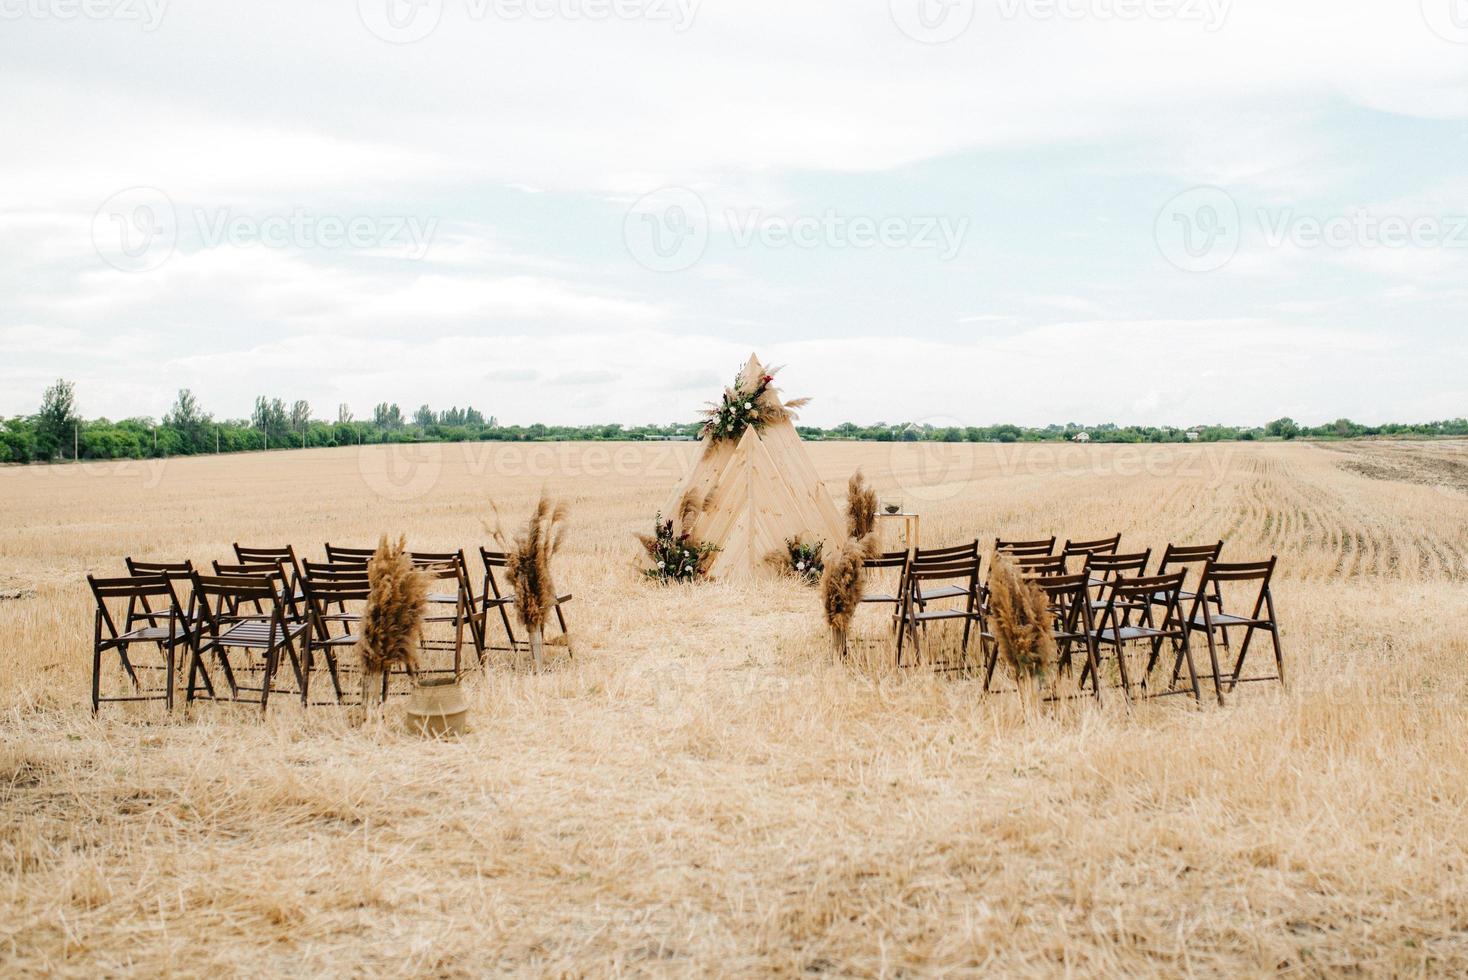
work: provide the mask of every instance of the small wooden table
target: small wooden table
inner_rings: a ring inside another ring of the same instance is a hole
[[[909,558],[914,556],[919,547],[920,536],[919,515],[905,512],[891,513],[881,511],[877,514],[878,520],[899,520],[903,522],[898,532],[898,543],[904,545]]]

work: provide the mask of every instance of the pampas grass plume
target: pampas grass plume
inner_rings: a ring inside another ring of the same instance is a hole
[[[1052,619],[1046,594],[1036,583],[1026,580],[1011,560],[1001,555],[995,557],[990,578],[990,596],[991,624],[1000,653],[1013,671],[1017,682],[1042,681],[1053,672],[1058,658],[1057,646],[1051,630]]]
[[[383,535],[368,566],[369,595],[364,609],[358,648],[365,673],[381,673],[396,664],[414,668],[427,602],[428,583],[426,578],[413,564],[406,551],[406,538],[401,536],[394,545]]]
[[[853,539],[860,540],[867,538],[874,531],[878,506],[876,492],[866,481],[859,468],[851,478],[848,485],[847,514],[848,536]]]

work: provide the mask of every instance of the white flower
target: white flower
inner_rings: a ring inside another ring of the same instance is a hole
[[[658,569],[662,569],[666,567],[666,561],[658,561]]]
[[[806,567],[805,562],[796,562],[796,569],[800,571],[804,571]]]
[[[743,405],[746,409],[750,409],[752,408],[752,404],[751,402],[747,402]]]

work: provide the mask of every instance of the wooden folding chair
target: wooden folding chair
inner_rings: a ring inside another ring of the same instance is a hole
[[[428,563],[418,565],[420,572],[431,579],[429,609],[423,620],[424,628],[419,645],[423,652],[452,652],[452,668],[435,668],[423,666],[416,672],[425,675],[451,673],[456,679],[462,675],[462,656],[464,632],[467,627],[473,632],[472,623],[477,616],[487,616],[487,611],[476,612],[477,604],[472,594],[465,586],[464,578],[456,562]],[[451,626],[452,639],[429,636],[429,627],[437,624]],[[448,602],[433,600],[434,595],[448,596]],[[451,609],[435,612],[435,607],[453,606]]]
[[[138,560],[128,556],[125,560],[125,566],[131,576],[163,575],[173,584],[175,596],[179,601],[178,610],[182,622],[187,623],[192,613],[192,603],[190,594],[193,565],[191,559],[175,562],[165,562]],[[146,597],[141,597],[137,602],[128,604],[125,629],[133,629],[136,622],[145,621],[153,625],[170,615],[171,609],[153,610]]]
[[[974,624],[978,624],[981,636],[984,628],[979,579],[980,559],[975,556],[949,562],[910,567],[907,572],[903,601],[899,614],[896,665],[903,666],[904,642],[911,637],[915,664],[922,661],[920,634],[930,623],[948,620],[963,621],[963,634],[958,664],[933,664],[937,669],[964,669],[967,665],[967,652]],[[921,598],[925,591],[929,593],[944,592],[946,600],[963,599],[962,608],[927,608],[933,600]],[[957,587],[957,591],[942,587],[930,588],[927,583],[942,583]]]
[[[1007,540],[996,538],[993,549],[995,553],[1013,556],[1026,556],[1049,555],[1055,550],[1056,538],[1052,536],[1047,539],[1027,540]]]
[[[502,592],[494,569],[505,569],[508,559],[505,553],[480,547],[480,555],[485,571],[485,579],[480,598],[480,613],[483,618],[486,634],[489,611],[493,609],[498,611],[509,646],[502,647],[489,644],[486,636],[486,650],[506,651],[514,653],[528,649],[529,641],[516,636],[508,614],[516,601],[512,591]],[[565,637],[568,655],[572,655],[570,638],[562,606],[574,597],[570,592],[556,595],[554,610],[561,634]]]
[[[883,553],[875,557],[863,560],[863,578],[869,578],[873,573],[880,574],[893,569],[897,570],[897,581],[892,591],[884,591],[863,590],[862,603],[885,604],[890,606],[893,626],[896,627],[907,585],[907,574],[910,557],[910,553],[904,550]]]
[[[173,708],[176,665],[176,647],[188,643],[190,632],[171,580],[165,575],[140,575],[117,578],[97,578],[89,574],[87,580],[95,600],[91,701],[93,714],[97,713],[101,703],[162,700],[169,711]],[[102,656],[106,651],[116,651],[119,665],[132,686],[133,695],[104,697],[101,693]],[[156,647],[161,655],[162,664],[135,663],[130,651],[134,644]],[[161,671],[164,676],[162,687],[145,687],[138,671]],[[166,612],[152,608],[150,602],[166,606]],[[123,617],[123,626],[118,626],[118,617]]]
[[[1146,644],[1150,650],[1139,686],[1144,697],[1157,697],[1190,692],[1196,701],[1201,702],[1201,689],[1189,642],[1190,631],[1179,596],[1185,573],[1177,572],[1166,575],[1115,579],[1108,585],[1108,598],[1092,632],[1100,655],[1101,647],[1109,646],[1115,653],[1122,688],[1129,699],[1135,696],[1127,660],[1128,644]],[[1153,691],[1148,685],[1164,644],[1170,644],[1175,654],[1175,662],[1170,672],[1173,682],[1166,691]],[[1175,685],[1185,664],[1189,674],[1189,688],[1180,689]],[[1090,669],[1080,678],[1083,684]]]
[[[1084,541],[1067,540],[1062,547],[1061,554],[1068,558],[1086,555],[1113,555],[1118,551],[1121,536],[1119,532],[1111,537]]]
[[[471,585],[465,555],[462,549],[455,552],[440,553],[418,552],[409,552],[409,558],[417,567],[451,566],[459,573],[456,589],[429,592],[428,600],[431,604],[441,606],[458,606],[462,603],[467,612],[471,641],[475,648],[478,660],[482,664],[486,655],[486,628],[488,610],[476,601],[474,589]]]
[[[344,689],[341,678],[342,673],[356,673],[356,668],[347,669],[338,661],[337,651],[341,649],[355,650],[360,638],[361,609],[369,594],[369,585],[364,571],[359,574],[351,571],[329,571],[323,575],[312,575],[312,562],[305,562],[305,573],[301,581],[313,634],[312,651],[321,650],[337,703],[344,703]],[[309,689],[313,664],[308,663],[304,672]],[[388,678],[384,673],[384,698]]]
[[[1087,589],[1088,579],[1084,573],[1068,575],[1062,573],[1042,576],[1024,576],[1045,591],[1052,621],[1050,627],[1059,655],[1057,671],[1060,676],[1073,673],[1073,648],[1079,642],[1084,652],[1084,667],[1079,688],[1084,691],[1085,677],[1090,676],[1093,695],[1099,702],[1102,696],[1099,678],[1097,649],[1094,633],[1094,622]],[[990,630],[982,635],[987,648],[984,689],[987,694],[990,690],[999,654],[997,641]],[[1059,698],[1059,676],[1053,698]],[[1064,562],[1063,556],[1055,556],[1054,560]]]
[[[266,709],[282,656],[289,660],[303,705],[308,699],[308,682],[303,668],[311,658],[311,633],[309,621],[289,613],[279,585],[284,572],[277,569],[274,574],[201,576],[197,571],[192,575],[196,618],[191,634],[191,657],[185,700],[193,702],[199,682],[210,699],[255,703],[255,698],[242,697],[242,693],[256,694],[262,711]],[[204,662],[208,654],[220,668],[229,689],[229,698],[221,697]],[[250,659],[243,666],[231,662],[230,650],[243,650],[248,659],[257,651],[264,659],[258,668]],[[259,687],[240,685],[239,672],[260,672]]]
[[[914,569],[949,564],[956,562],[979,558],[979,542],[977,538],[970,543],[936,548],[918,549],[913,554],[910,567]],[[961,585],[950,584],[934,586],[919,590],[917,601],[922,604],[935,600],[958,597],[967,594]]]
[[[1222,682],[1226,675],[1228,692],[1232,692],[1239,683],[1278,680],[1282,686],[1286,684],[1282,650],[1270,583],[1278,560],[1272,555],[1267,561],[1240,563],[1209,562],[1205,567],[1198,591],[1193,598],[1188,623],[1190,629],[1204,633],[1208,644],[1213,678],[1220,704],[1225,692]],[[1245,658],[1256,631],[1266,632],[1271,638],[1276,668],[1273,674],[1242,677]],[[1220,672],[1217,640],[1224,640],[1227,653],[1227,630],[1245,628],[1245,634],[1231,670]],[[1222,608],[1226,586],[1231,596],[1245,600],[1236,609],[1247,608],[1251,611],[1243,615],[1228,613]],[[1215,596],[1218,608],[1213,610]]]

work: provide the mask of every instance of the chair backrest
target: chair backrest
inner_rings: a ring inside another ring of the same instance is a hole
[[[1204,568],[1190,616],[1201,623],[1212,613],[1206,608],[1212,596],[1216,598],[1217,613],[1227,612],[1253,619],[1263,618],[1272,622],[1274,617],[1271,587],[1272,576],[1277,564],[1277,556],[1261,561],[1233,563],[1210,562]]]
[[[979,554],[979,541],[976,537],[971,543],[934,548],[918,548],[914,554],[913,559],[915,565],[941,563],[968,558],[976,558]]]
[[[107,638],[116,638],[123,630],[131,628],[134,607],[138,603],[147,603],[148,599],[163,600],[169,604],[170,618],[179,617],[181,609],[171,578],[161,574],[147,574],[101,578],[88,574],[87,581],[96,601],[99,638],[103,638],[101,632],[103,625],[107,630]],[[108,604],[109,600],[126,603],[124,627],[120,630]]]
[[[1162,575],[1120,577],[1110,580],[1107,585],[1108,598],[1097,620],[1097,627],[1102,632],[1119,629],[1130,624],[1135,614],[1139,624],[1157,629],[1153,610],[1160,607],[1165,612],[1161,629],[1187,631],[1180,595],[1185,579],[1184,571]]]
[[[129,556],[125,558],[125,564],[130,574],[134,576],[145,575],[163,575],[173,580],[187,580],[193,570],[192,561],[187,559],[179,562],[161,562],[137,560]]]
[[[331,638],[328,617],[346,614],[346,602],[366,602],[370,593],[370,587],[365,574],[337,577],[335,572],[329,572],[327,577],[319,577],[308,574],[299,579],[316,639],[325,641]],[[351,631],[344,628],[343,636]],[[337,613],[332,613],[332,607],[336,607]]]
[[[462,565],[464,561],[464,554],[461,550],[456,552],[437,553],[427,552],[409,552],[408,556],[414,565],[419,566],[439,565],[450,563],[457,565]]]
[[[214,573],[214,577],[234,577],[261,578],[278,581],[284,583],[288,577],[287,571],[280,564],[270,563],[253,563],[229,564],[214,560],[212,566]]]
[[[906,570],[910,556],[904,551],[897,551],[883,553],[874,557],[863,559],[863,568],[871,570],[878,570],[896,568]]]
[[[1030,579],[1045,592],[1050,610],[1056,621],[1055,625],[1064,632],[1075,633],[1082,625],[1088,630],[1091,626],[1088,586],[1089,576],[1084,572],[1076,574],[1061,574]]]
[[[1042,577],[1065,576],[1067,572],[1067,557],[1061,553],[1056,555],[1013,555],[1007,556],[1024,577]]]
[[[1083,555],[1094,555],[1115,554],[1119,547],[1121,536],[1119,532],[1111,537],[1091,540],[1076,541],[1067,539],[1061,550],[1061,554],[1067,557]]]
[[[1052,536],[1047,539],[1025,540],[1007,540],[996,538],[994,548],[996,553],[1018,556],[1050,555],[1053,551],[1057,539]]]
[[[1217,561],[1224,543],[1220,540],[1214,544],[1181,546],[1170,543],[1165,548],[1157,570],[1160,574],[1174,571],[1179,566],[1183,566],[1185,571],[1190,566],[1197,566],[1197,571],[1200,576],[1208,564]]]
[[[977,585],[980,563],[978,556],[920,566],[914,565],[908,568],[907,577],[910,591],[916,596],[919,591],[919,583],[926,581],[945,581],[966,580],[972,587]]]
[[[302,570],[292,544],[279,547],[247,547],[235,542],[233,548],[239,565],[260,565],[265,564],[288,565],[293,573],[299,575]]]
[[[336,546],[326,542],[324,549],[328,562],[336,563],[343,562],[365,562],[371,559],[376,552],[376,548],[356,548]]]
[[[270,618],[272,638],[281,634],[285,620],[285,609],[280,588],[283,573],[278,566],[251,566],[262,574],[218,574],[207,576],[195,571],[192,577],[193,589],[200,632],[205,635],[218,633],[229,624],[245,619]],[[240,606],[249,602],[254,608],[254,612],[240,612]],[[227,568],[241,566],[221,566]]]
[[[367,564],[363,562],[318,562],[307,558],[303,563],[303,577],[321,580],[354,581],[359,580],[366,581],[368,574]]]
[[[1106,582],[1111,582],[1129,576],[1133,577],[1145,575],[1147,565],[1150,560],[1151,549],[1146,549],[1140,552],[1123,554],[1090,554],[1087,564],[1088,571],[1093,578],[1098,578]]]

